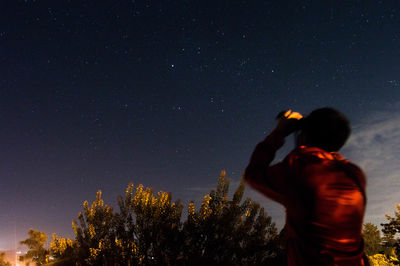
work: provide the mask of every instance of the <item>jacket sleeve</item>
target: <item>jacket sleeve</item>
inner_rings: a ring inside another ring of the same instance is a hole
[[[244,178],[247,183],[253,188],[273,200],[285,205],[285,199],[284,201],[286,172],[285,162],[281,162],[270,167],[270,165],[274,158],[277,150],[283,146],[285,137],[274,131],[269,135],[268,135],[264,141],[258,143],[252,154],[250,161],[245,171]]]

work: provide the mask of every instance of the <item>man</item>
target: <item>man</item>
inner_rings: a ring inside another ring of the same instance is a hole
[[[314,111],[308,116],[304,118],[298,113],[288,111],[279,117],[277,126],[266,138],[256,146],[245,172],[245,180],[252,187],[271,199],[282,204],[286,210],[286,222],[285,226],[286,236],[288,265],[305,265],[309,266],[320,265],[368,265],[363,250],[363,241],[361,233],[366,201],[365,189],[366,183],[365,176],[360,168],[346,160],[337,151],[343,146],[350,134],[350,127],[347,118],[335,109],[329,108],[322,108]],[[296,131],[296,148],[286,156],[283,162],[270,166],[276,151],[283,146],[285,137]]]

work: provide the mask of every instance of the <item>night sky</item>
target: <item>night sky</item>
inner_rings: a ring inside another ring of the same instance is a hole
[[[201,201],[203,195],[216,186],[219,173],[224,168],[232,182],[231,190],[236,188],[254,147],[274,126],[276,113],[289,108],[305,114],[319,107],[332,106],[346,114],[353,124],[353,135],[342,153],[364,169],[368,177],[368,206],[365,222],[384,223],[384,214],[393,212],[400,199],[400,116],[400,1],[308,1],[158,0],[84,1],[0,0],[0,249],[14,248],[14,242],[24,239],[31,227],[47,233],[50,239],[53,232],[65,237],[74,237],[70,222],[76,218],[84,200],[94,201],[96,190],[101,189],[106,203],[115,206],[117,196],[123,193],[129,182],[172,192],[173,199]],[[261,203],[280,228],[284,210],[247,187],[247,194]],[[289,138],[280,158],[293,147],[293,138]]]

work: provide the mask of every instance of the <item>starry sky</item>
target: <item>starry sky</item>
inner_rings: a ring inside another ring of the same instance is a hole
[[[385,221],[384,214],[394,212],[395,202],[400,201],[400,84],[400,1],[299,1],[273,0],[269,1],[187,0],[127,0],[115,1],[59,0],[6,0],[0,2],[0,249],[13,248],[16,241],[26,238],[29,228],[33,227],[50,235],[54,232],[65,237],[74,237],[70,222],[76,218],[84,200],[93,201],[97,190],[101,188],[106,203],[115,206],[117,196],[123,193],[129,182],[172,192],[173,199],[200,201],[203,195],[216,186],[219,172],[225,168],[234,190],[239,181],[255,144],[262,140],[275,125],[274,118],[278,112],[290,108],[305,114],[319,107],[332,106],[346,114],[353,124],[353,134],[342,153],[364,169],[368,177],[368,207],[365,220],[378,224]],[[248,188],[246,194],[261,203],[279,226],[283,224],[283,209]],[[281,159],[294,145],[291,137],[276,158]]]

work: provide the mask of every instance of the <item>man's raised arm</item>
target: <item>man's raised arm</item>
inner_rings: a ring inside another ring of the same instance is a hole
[[[270,165],[274,158],[277,150],[283,146],[284,142],[284,137],[278,132],[274,131],[269,135],[267,136],[265,140],[257,144],[251,156],[250,161],[245,171],[244,176],[245,181],[253,188],[271,198],[280,202],[281,201],[282,189],[281,189],[283,178],[281,162],[271,167]]]
[[[266,137],[264,141],[258,143],[251,156],[250,161],[245,171],[244,176],[245,181],[252,187],[270,198],[279,202],[283,203],[283,197],[285,185],[285,179],[287,168],[282,162],[272,166],[270,165],[274,158],[277,150],[283,146],[285,137],[294,132],[297,128],[298,121],[303,117],[300,114],[289,110],[280,117],[278,117],[278,124],[274,130]]]

